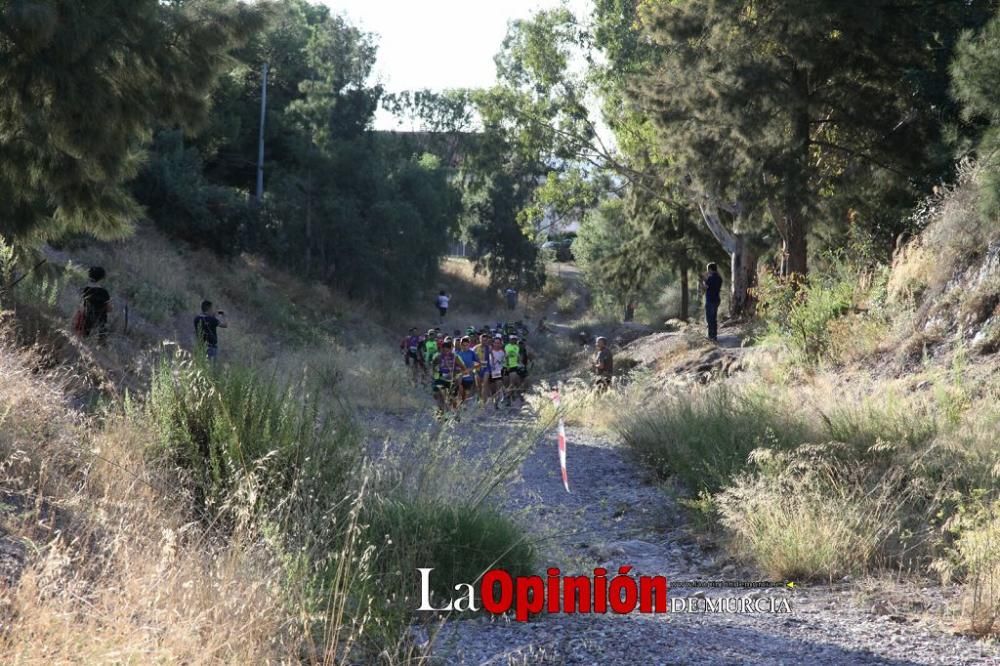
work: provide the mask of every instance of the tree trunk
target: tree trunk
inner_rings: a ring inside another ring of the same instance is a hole
[[[689,320],[690,308],[690,295],[689,274],[688,267],[683,267],[680,272],[680,286],[681,290],[680,313],[679,320],[686,322]]]
[[[788,216],[786,219],[784,245],[785,270],[783,274],[788,276],[807,275],[807,242],[805,224],[799,216]]]
[[[305,264],[305,273],[307,277],[311,277],[312,273],[312,258],[313,248],[312,225],[312,173],[310,169],[308,176],[308,186],[306,194],[306,219],[305,223],[306,241]]]
[[[752,314],[754,309],[753,289],[756,285],[758,257],[747,245],[743,239],[739,238],[739,244],[735,251],[731,253],[731,279],[732,285],[731,296],[730,313],[733,317]]]
[[[752,290],[756,285],[757,265],[758,257],[750,248],[744,237],[725,228],[713,206],[699,203],[699,208],[709,230],[730,256],[731,264],[731,289],[730,314],[735,317],[753,313],[753,304]]]

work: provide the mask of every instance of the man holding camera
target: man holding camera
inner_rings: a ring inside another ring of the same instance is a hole
[[[201,305],[201,314],[196,317],[194,321],[196,340],[205,345],[207,356],[210,361],[215,361],[218,356],[218,328],[227,328],[228,326],[225,320],[225,313],[221,311],[216,311],[211,301],[205,299]]]
[[[718,312],[721,301],[721,291],[723,284],[723,279],[719,273],[717,264],[713,262],[707,265],[708,272],[702,281],[705,288],[705,298],[706,318],[708,330],[708,338],[713,341],[718,341]]]

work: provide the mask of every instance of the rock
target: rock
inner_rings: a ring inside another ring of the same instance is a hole
[[[612,556],[610,548],[606,545],[593,545],[588,550],[588,554],[592,556],[597,562],[607,562]]]
[[[724,575],[729,575],[735,572],[736,568],[734,564],[728,564],[722,568],[721,573]]]
[[[661,554],[661,549],[656,545],[640,540],[629,540],[610,544],[610,547],[622,555],[637,558],[648,558],[655,557]]]
[[[893,610],[892,606],[888,601],[880,599],[874,603],[871,609],[871,614],[879,616],[886,616],[891,614]]]

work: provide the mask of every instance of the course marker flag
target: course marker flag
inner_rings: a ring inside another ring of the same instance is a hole
[[[558,449],[563,483],[567,492],[570,492],[568,481],[568,477],[566,459],[566,437],[564,423],[561,411],[561,403],[558,389],[553,391],[552,398],[559,415],[558,426]]]

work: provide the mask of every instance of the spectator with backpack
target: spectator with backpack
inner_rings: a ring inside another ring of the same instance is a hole
[[[96,329],[99,342],[104,343],[107,337],[108,329],[108,316],[112,308],[111,298],[109,292],[99,284],[107,276],[104,267],[94,266],[89,269],[88,274],[90,284],[81,289],[81,304],[74,320],[74,330],[83,337],[89,337]]]

